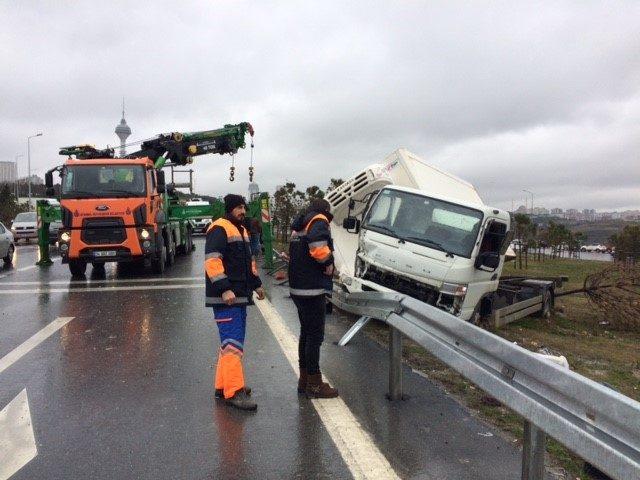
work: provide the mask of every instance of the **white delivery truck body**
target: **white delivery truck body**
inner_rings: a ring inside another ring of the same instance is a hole
[[[508,306],[511,313],[513,306],[522,303],[521,316],[536,310],[548,311],[553,301],[553,282],[519,278],[500,279],[510,236],[510,213],[485,205],[473,185],[426,162],[405,149],[399,149],[387,157],[383,163],[369,166],[326,195],[333,212],[332,230],[336,268],[338,272],[335,288],[342,292],[355,292],[364,290],[393,291],[404,293],[456,315],[465,320],[478,321]]]

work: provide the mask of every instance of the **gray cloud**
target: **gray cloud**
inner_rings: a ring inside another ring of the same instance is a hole
[[[347,176],[402,146],[476,184],[486,202],[505,207],[522,202],[524,188],[535,192],[537,205],[610,209],[640,206],[640,175],[638,157],[640,142],[640,5],[636,2],[540,2],[524,5],[508,2],[474,3],[366,2],[307,4],[288,2],[181,2],[157,2],[145,7],[130,2],[45,4],[26,1],[0,4],[0,66],[0,159],[8,160],[25,150],[26,136],[42,130],[45,136],[32,142],[32,168],[40,174],[60,161],[56,148],[70,143],[116,144],[112,131],[118,121],[121,96],[127,97],[127,118],[134,132],[132,140],[146,138],[160,132],[214,128],[228,122],[251,121],[256,128],[256,180],[267,190],[289,179],[301,185],[326,185],[330,177]],[[196,159],[197,190],[212,194],[246,190],[249,152],[237,155],[237,183],[227,183],[229,159],[217,156]]]

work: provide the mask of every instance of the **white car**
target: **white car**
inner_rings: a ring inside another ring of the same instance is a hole
[[[37,239],[37,217],[36,212],[24,212],[18,214],[12,222],[11,231],[16,242],[24,238],[28,244],[31,238]]]
[[[583,246],[580,248],[581,252],[602,253],[606,253],[607,251],[607,247],[603,245],[599,244],[595,244],[593,245],[587,245]]]
[[[212,221],[211,218],[201,218],[199,219],[192,219],[191,222],[193,226],[193,232],[194,234],[198,233],[202,233],[202,234],[206,233],[207,230]]]
[[[13,255],[15,251],[14,237],[10,230],[5,227],[1,222],[0,225],[0,256],[3,260],[5,265],[7,266],[11,264],[13,260]]]

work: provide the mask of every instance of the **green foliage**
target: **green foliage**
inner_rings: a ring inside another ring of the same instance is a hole
[[[9,227],[16,215],[21,212],[27,211],[27,205],[18,205],[16,198],[12,190],[12,187],[8,184],[2,184],[0,187],[0,220],[5,226]]]
[[[611,239],[615,246],[616,250],[616,258],[620,260],[625,260],[630,258],[636,261],[640,258],[640,225],[627,225],[619,234],[613,235]]]
[[[335,189],[343,183],[344,183],[344,180],[340,178],[330,178],[330,183],[327,187],[326,191],[329,192]]]

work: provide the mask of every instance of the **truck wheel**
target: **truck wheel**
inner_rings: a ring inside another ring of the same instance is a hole
[[[543,292],[542,299],[542,305],[541,309],[536,316],[547,319],[550,318],[553,304],[553,294],[551,290],[548,289]]]
[[[186,254],[188,255],[192,253],[193,251],[193,233],[191,229],[188,229],[187,232],[185,250],[186,248]]]
[[[151,260],[152,268],[153,272],[157,274],[161,274],[165,271],[166,255],[166,249],[164,246],[160,248],[159,252],[157,252],[155,257]],[[161,235],[160,238],[164,238]]]
[[[172,266],[175,262],[176,247],[172,234],[169,234],[169,238],[167,242],[166,243],[166,262],[167,266]]]
[[[12,264],[13,257],[14,251],[15,250],[13,245],[9,245],[6,256],[3,258],[4,264],[5,265],[7,266]]]
[[[86,261],[78,259],[69,260],[69,269],[73,277],[80,277],[85,275],[87,265]]]

